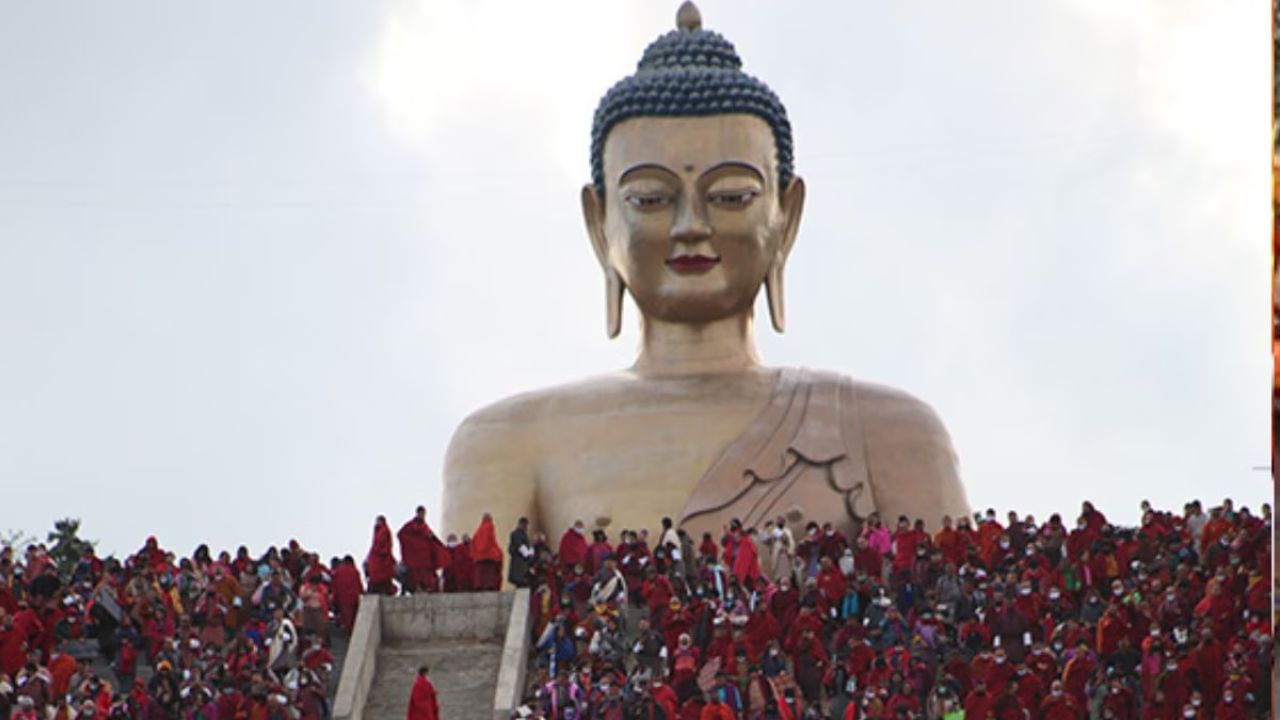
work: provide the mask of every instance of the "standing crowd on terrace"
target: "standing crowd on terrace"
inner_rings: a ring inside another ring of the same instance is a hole
[[[1086,501],[1070,526],[1057,513],[1043,522],[1011,511],[1002,521],[992,509],[973,517],[947,518],[931,533],[920,519],[868,517],[854,538],[827,526],[795,526],[782,516],[757,528],[733,523],[718,536],[691,537],[665,519],[657,531],[624,530],[613,541],[602,528],[588,531],[580,521],[563,532],[557,545],[522,522],[509,536],[509,580],[531,589],[535,656],[529,695],[518,716],[567,720],[664,720],[862,719],[1231,720],[1270,717],[1271,617],[1271,508],[1264,505],[1259,516],[1227,500],[1206,512],[1197,500],[1172,513],[1143,503],[1138,527],[1118,527]]]
[[[0,550],[0,717],[22,720],[320,720],[327,717],[336,670],[332,642],[351,632],[361,593],[497,591],[506,582],[530,590],[533,647],[527,697],[515,716],[558,720],[839,719],[1233,720],[1269,717],[1271,638],[1271,508],[1256,514],[1227,500],[1206,512],[1196,500],[1175,513],[1143,505],[1138,527],[1114,526],[1088,502],[1070,527],[1056,514],[1043,523],[1015,513],[945,519],[936,531],[911,518],[866,518],[856,536],[779,517],[759,528],[733,523],[717,536],[691,537],[664,518],[654,532],[626,529],[615,537],[577,522],[555,542],[520,521],[501,547],[493,520],[486,515],[471,535],[437,537],[421,508],[394,533],[380,516],[362,573],[351,556],[323,561],[294,541],[254,557],[246,548],[214,554],[204,545],[180,559],[152,538],[125,559],[100,558],[89,547],[72,567],[59,567],[43,544]]]

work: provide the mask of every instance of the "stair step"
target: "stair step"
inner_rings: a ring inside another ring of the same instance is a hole
[[[460,720],[490,720],[503,643],[494,639],[486,641],[445,641],[384,644],[377,652],[377,672],[362,715],[368,720],[401,720],[405,717],[412,686],[419,666],[425,664],[430,667],[430,678],[438,693],[442,717]]]

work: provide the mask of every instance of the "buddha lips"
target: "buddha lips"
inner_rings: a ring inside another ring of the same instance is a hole
[[[667,265],[678,272],[687,272],[694,273],[707,271],[719,264],[721,258],[702,255],[680,255],[666,260]]]

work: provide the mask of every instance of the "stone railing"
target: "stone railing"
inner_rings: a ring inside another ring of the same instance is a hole
[[[332,715],[335,720],[362,720],[364,707],[376,673],[377,651],[382,642],[381,598],[377,595],[363,595],[361,600],[342,670],[338,689],[335,695]]]
[[[514,591],[497,680],[494,702],[494,720],[507,720],[523,698],[531,641],[530,593],[528,589],[522,588]]]

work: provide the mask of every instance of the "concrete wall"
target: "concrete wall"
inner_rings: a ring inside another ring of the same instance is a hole
[[[512,593],[485,592],[480,593],[422,594],[381,599],[381,627],[382,639],[387,642],[411,642],[435,640],[500,640],[506,637],[509,613],[512,606]]]
[[[363,595],[361,600],[334,701],[333,720],[362,720],[364,707],[376,673],[376,659],[378,650],[382,642],[382,614],[380,605],[384,599],[377,595]]]

